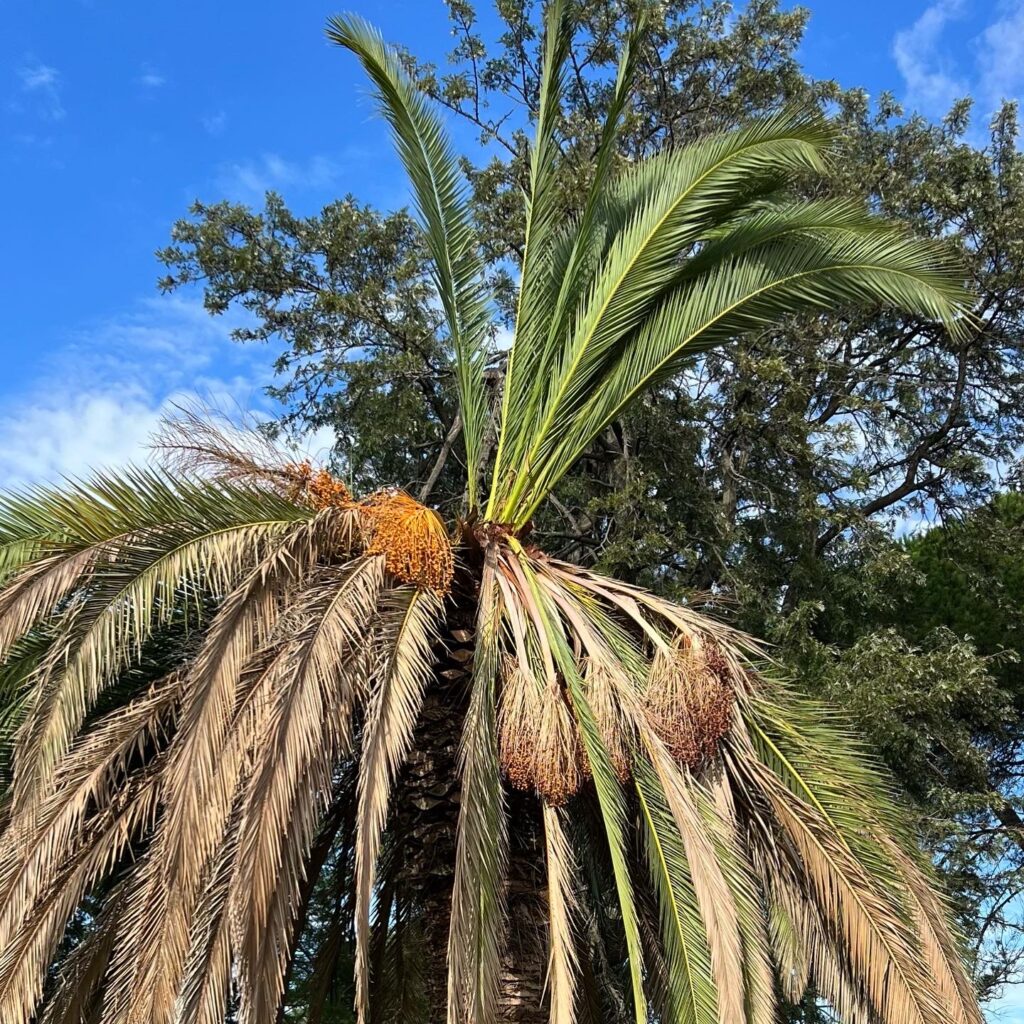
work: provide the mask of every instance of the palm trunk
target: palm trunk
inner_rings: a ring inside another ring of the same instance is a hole
[[[412,749],[396,795],[397,832],[403,865],[398,881],[415,912],[420,938],[416,954],[420,959],[418,966],[423,982],[423,995],[429,1023],[444,1022],[447,1018],[447,952],[459,806],[458,747],[465,710],[466,669],[446,655],[438,674],[437,683],[426,696]]]
[[[459,810],[459,775],[458,752],[468,701],[473,649],[473,629],[477,597],[476,584],[470,573],[460,572],[456,578],[446,630],[436,644],[436,676],[425,697],[414,736],[411,752],[395,793],[395,831],[403,866],[396,880],[413,912],[418,938],[414,952],[425,1021],[429,1024],[443,1024],[447,1019],[448,944]]]
[[[443,1024],[447,1019],[447,953],[459,807],[458,750],[468,697],[473,635],[474,598],[458,600],[450,616],[447,633],[439,642],[436,680],[425,698],[410,756],[397,789],[395,829],[403,864],[398,880],[419,920],[418,971],[422,978],[425,1019],[430,1024]],[[510,844],[507,876],[508,940],[502,965],[499,1019],[504,1024],[537,1024],[548,1019],[547,1002],[544,991],[547,959],[547,916],[544,853],[537,797],[509,792]]]
[[[548,1020],[548,1003],[545,991],[548,939],[548,918],[545,858],[538,801],[535,796],[512,792],[509,797],[511,827],[506,892],[508,919],[507,943],[503,958],[499,1002],[499,1020],[511,1024],[541,1024]]]

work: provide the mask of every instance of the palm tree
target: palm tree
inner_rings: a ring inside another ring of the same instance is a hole
[[[559,210],[557,125],[571,35],[564,1],[548,4],[516,324],[499,398],[491,388],[492,306],[456,157],[435,114],[378,35],[354,16],[332,19],[328,36],[357,55],[369,75],[409,176],[448,333],[466,466],[464,512],[453,525],[397,489],[355,498],[335,476],[190,415],[170,425],[159,443],[170,457],[163,469],[136,469],[10,496],[0,503],[0,656],[28,693],[0,844],[0,1019],[6,1022],[271,1023],[283,1018],[292,952],[311,923],[319,940],[305,1020],[320,1021],[328,992],[352,978],[359,1021],[768,1023],[811,985],[845,1020],[913,1024],[981,1021],[943,906],[906,826],[869,759],[831,714],[789,690],[756,643],[693,608],[548,556],[530,541],[531,518],[606,426],[698,353],[795,312],[868,304],[898,307],[962,333],[969,304],[944,253],[847,203],[798,199],[793,183],[823,169],[831,129],[818,115],[788,111],[622,168],[615,143],[641,46],[642,24],[624,51],[585,205],[571,222]],[[327,864],[338,883],[334,901],[311,900]],[[138,672],[163,642],[163,674]]]

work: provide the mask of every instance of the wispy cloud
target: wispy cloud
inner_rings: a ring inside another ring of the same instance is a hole
[[[289,187],[299,189],[329,188],[337,179],[341,170],[334,161],[324,156],[314,156],[303,162],[290,161],[275,153],[268,153],[255,160],[226,164],[217,176],[217,186],[230,197],[236,199],[249,199],[261,197],[267,190]]]
[[[1024,88],[1024,0],[1015,0],[1000,4],[999,17],[986,28],[976,42],[976,57],[981,70],[980,86],[985,99],[993,107],[1002,100],[1020,96]]]
[[[66,114],[61,95],[61,76],[58,69],[30,57],[17,69],[17,76],[20,84],[19,95],[11,104],[16,111],[33,113],[46,119],[55,121],[63,118]]]
[[[205,131],[210,135],[216,137],[222,135],[227,125],[227,113],[222,109],[201,118],[201,123]]]
[[[165,85],[167,81],[166,77],[149,64],[143,64],[142,71],[137,80],[142,86],[148,89],[154,89],[159,88]]]
[[[982,116],[992,113],[1002,100],[1019,96],[1024,87],[1024,0],[1003,0],[986,8],[963,0],[935,0],[911,26],[897,33],[893,40],[892,54],[905,83],[905,100],[908,106],[933,116],[945,113],[956,98],[973,96]],[[969,38],[966,45],[951,37],[957,27],[963,33],[963,23],[968,17],[989,11],[991,20]]]
[[[35,481],[48,480],[146,459],[148,437],[171,404],[199,394],[214,402],[249,409],[267,408],[262,388],[270,381],[272,356],[264,349],[239,346],[228,339],[231,322],[208,316],[200,302],[172,297],[142,301],[128,314],[107,320],[77,333],[48,363],[35,388],[6,403],[0,412],[0,489]]]
[[[940,0],[925,10],[913,25],[897,34],[893,42],[893,56],[906,84],[906,99],[910,105],[929,111],[944,110],[957,98],[966,94],[968,90],[967,82],[956,74],[954,62],[941,51],[942,35],[948,24],[964,14],[964,0]]]

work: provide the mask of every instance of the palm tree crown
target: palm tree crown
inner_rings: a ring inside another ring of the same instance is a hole
[[[587,198],[571,223],[557,204],[558,124],[571,31],[564,2],[548,3],[515,332],[498,397],[489,389],[493,307],[456,156],[435,113],[378,35],[357,17],[332,18],[327,34],[363,62],[408,173],[448,334],[466,459],[465,510],[455,525],[396,489],[357,498],[331,473],[186,414],[161,439],[168,463],[6,497],[0,504],[0,684],[16,698],[13,772],[0,821],[0,1020],[215,1024],[231,1013],[246,1024],[275,1024],[283,1010],[298,936],[315,923],[320,939],[307,1018],[320,1021],[333,991],[348,992],[359,1021],[610,1021],[759,1024],[776,1021],[779,993],[797,1001],[810,985],[847,1020],[908,1024],[981,1021],[944,909],[913,843],[868,758],[827,713],[774,680],[759,645],[689,607],[546,555],[528,537],[535,512],[606,426],[694,355],[792,313],[865,303],[899,307],[963,332],[969,304],[943,251],[843,202],[799,199],[793,183],[823,168],[831,129],[818,115],[786,110],[737,130],[623,166],[616,144],[644,34],[639,24],[623,54]],[[310,922],[310,898],[328,864],[340,881],[331,919]]]

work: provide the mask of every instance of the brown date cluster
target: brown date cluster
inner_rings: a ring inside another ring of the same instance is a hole
[[[553,682],[541,685],[520,671],[511,658],[506,666],[499,718],[499,748],[502,771],[514,789],[537,792],[549,805],[563,806],[593,775],[567,689]],[[730,665],[718,647],[709,642],[681,645],[655,659],[645,691],[638,696],[634,712],[642,715],[677,763],[696,774],[714,759],[721,741],[731,726],[735,697]],[[614,696],[614,689],[593,666],[584,666],[583,683],[590,711],[616,777],[622,784],[631,777],[630,735],[634,727]]]
[[[315,470],[307,460],[288,468],[293,482],[289,496],[319,511],[331,508],[358,509],[368,541],[366,553],[383,555],[387,571],[400,581],[431,590],[441,595],[448,594],[454,573],[454,552],[444,524],[436,513],[400,490],[377,491],[361,501],[356,501],[342,481],[325,469]]]

